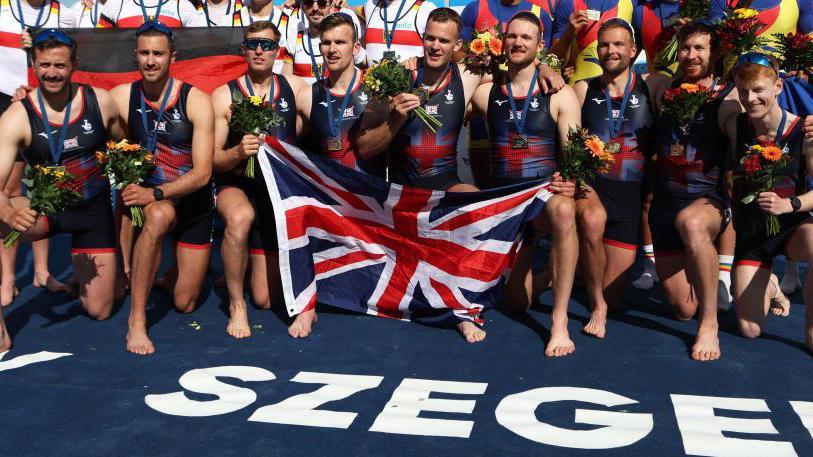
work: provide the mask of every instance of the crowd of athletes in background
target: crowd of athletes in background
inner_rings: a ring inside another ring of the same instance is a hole
[[[271,0],[164,1],[90,0],[67,7],[54,0],[11,0],[0,5],[0,31],[20,36],[20,45],[29,51],[40,89],[23,88],[3,99],[0,146],[0,227],[24,231],[23,240],[34,242],[34,286],[62,292],[77,289],[88,315],[99,320],[109,318],[113,301],[130,289],[132,302],[126,349],[144,355],[155,351],[146,329],[146,305],[154,284],[168,289],[179,312],[194,311],[208,267],[213,212],[218,212],[226,227],[221,247],[230,304],[229,334],[237,338],[251,336],[243,290],[246,277],[254,306],[270,309],[279,287],[275,235],[259,228],[274,226],[263,178],[248,179],[239,173],[246,158],[258,152],[262,139],[228,132],[229,107],[234,92],[267,97],[287,121],[274,136],[369,174],[389,177],[398,183],[458,193],[537,179],[550,179],[552,196],[533,228],[552,239],[549,269],[531,274],[532,244],[526,242],[507,284],[507,304],[524,311],[546,287],[553,287],[552,334],[545,351],[548,356],[567,355],[576,349],[567,332],[567,304],[578,265],[590,302],[591,318],[582,331],[603,339],[608,308],[619,305],[639,245],[645,257],[644,273],[631,285],[650,290],[659,279],[679,319],[698,318],[698,337],[690,356],[699,361],[719,358],[717,311],[736,303],[741,332],[755,338],[767,313],[788,314],[787,295],[802,287],[796,262],[787,261],[782,285],[770,272],[771,258],[791,250],[803,262],[811,258],[807,218],[813,202],[801,185],[783,199],[774,194],[760,196],[761,213],[791,214],[790,230],[775,240],[753,235],[747,245],[735,243],[726,178],[741,139],[781,138],[794,158],[794,182],[804,183],[809,146],[803,136],[809,124],[779,109],[775,96],[783,87],[774,61],[757,53],[741,59],[728,82],[719,78],[717,49],[710,24],[737,0],[713,0],[710,21],[693,23],[678,16],[679,0],[475,0],[458,12],[421,0],[368,1],[356,10],[330,0],[304,0],[275,6]],[[174,36],[181,27],[242,27],[246,74],[209,94],[168,76],[174,56]],[[108,91],[70,82],[78,49],[58,28],[132,28],[136,30],[136,58],[141,80]],[[568,128],[582,125],[606,141],[621,139],[623,148],[612,169],[581,193],[557,174],[557,153]],[[24,164],[56,163],[81,172],[82,201],[56,216],[38,217],[27,206],[20,179]],[[148,181],[122,190],[117,205],[107,205],[109,192],[92,157],[108,138],[128,138],[153,150],[159,165]],[[693,122],[688,145],[681,151],[670,150],[669,121],[661,115],[660,98],[667,87],[684,82],[714,87],[717,95]],[[426,98],[405,92],[386,104],[370,100],[360,88],[363,68],[391,53],[411,67],[414,86],[426,89]],[[474,75],[457,63],[463,42],[488,25],[502,28],[509,69],[504,75]],[[755,0],[749,5],[766,15],[764,34],[813,31],[813,6],[806,0]],[[59,232],[71,233],[75,277],[66,286],[48,274],[48,237]],[[631,70],[640,50],[653,57],[675,33],[681,43],[677,64],[670,69],[655,69],[650,58],[647,76]],[[0,249],[0,302],[7,307],[18,293],[14,281],[16,249]],[[457,133],[470,121],[469,156],[475,183],[462,183],[457,170]],[[443,131],[431,135],[410,112],[420,105],[432,105],[443,120]],[[288,329],[292,337],[307,337],[317,317],[312,307],[299,314]],[[163,239],[169,234],[176,242],[172,269],[156,280]],[[134,233],[121,206],[145,206],[146,226]],[[562,75],[536,59],[545,48],[566,62]],[[485,331],[465,320],[456,324],[468,342],[482,341]],[[813,348],[813,306],[808,306],[806,344]],[[11,347],[11,339],[0,319],[0,351]],[[732,296],[731,270],[736,258],[739,272]],[[79,138],[67,148],[50,137],[67,138]],[[805,287],[805,302],[813,297]]]

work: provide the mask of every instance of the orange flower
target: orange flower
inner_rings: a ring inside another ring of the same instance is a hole
[[[99,151],[98,150],[95,154],[98,162],[103,165],[106,161],[106,156],[103,152]]]
[[[115,141],[109,140],[106,144],[107,149],[109,150],[114,149],[117,147],[117,143]]]
[[[596,136],[589,136],[585,141],[585,145],[590,151],[593,156],[597,157],[601,157],[604,151],[604,145],[602,141]]]
[[[680,84],[680,88],[684,90],[689,93],[695,93],[699,91],[700,89],[698,85],[686,83]]]
[[[151,154],[146,154],[144,157],[144,161],[148,163],[152,163],[154,159],[154,156]]]
[[[493,55],[501,55],[502,53],[503,48],[503,44],[501,40],[496,38],[492,38],[489,42],[489,46],[490,50]]]
[[[482,55],[485,51],[485,44],[482,40],[476,39],[470,43],[470,49],[474,54],[478,55]]]
[[[781,150],[775,146],[767,146],[763,148],[762,153],[763,158],[771,162],[776,162],[781,158],[782,154]]]

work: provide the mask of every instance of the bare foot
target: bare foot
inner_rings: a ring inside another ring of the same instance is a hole
[[[711,361],[719,359],[721,355],[721,353],[717,331],[717,329],[699,329],[697,337],[694,346],[692,347],[691,358],[697,361]]]
[[[230,304],[230,317],[226,332],[233,337],[237,339],[247,338],[251,336],[251,332],[248,320],[246,306],[245,302],[234,304],[235,303]]]
[[[12,341],[10,336],[8,332],[2,319],[0,319],[0,353],[10,350],[12,347]]]
[[[35,274],[32,284],[35,288],[44,288],[50,292],[59,293],[67,293],[71,291],[70,286],[57,280],[47,272],[43,275]]]
[[[563,357],[572,354],[575,350],[575,345],[569,337],[569,334],[566,327],[559,329],[554,325],[551,331],[551,337],[545,348],[545,355],[549,357]]]
[[[312,330],[312,325],[317,322],[317,318],[315,309],[311,309],[313,310],[305,311],[297,315],[293,323],[289,326],[288,333],[294,338],[303,338],[308,336]]]
[[[772,297],[770,299],[770,310],[773,315],[783,317],[789,316],[791,308],[789,299],[786,296],[782,291],[780,286],[775,281],[775,276],[772,275],[771,280],[774,292]]]
[[[148,336],[145,324],[131,324],[126,339],[126,347],[129,352],[139,355],[148,355],[155,352],[155,348]]]
[[[11,305],[15,298],[19,295],[19,291],[12,280],[9,281],[6,281],[0,284],[0,306],[5,307]]]
[[[460,332],[469,343],[476,343],[484,340],[486,336],[486,332],[479,327],[473,323],[469,321],[463,321],[459,323],[458,322],[457,327]]]
[[[582,331],[586,334],[602,339],[605,337],[606,327],[606,309],[598,307],[593,311],[592,310],[589,322],[583,327]]]

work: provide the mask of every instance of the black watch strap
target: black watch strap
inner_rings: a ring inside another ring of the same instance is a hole
[[[164,194],[162,190],[158,187],[154,187],[153,190],[153,195],[156,201],[160,201],[164,199]]]
[[[789,197],[789,198],[793,211],[793,212],[797,212],[800,210],[801,206],[801,201],[795,196],[794,196]]]

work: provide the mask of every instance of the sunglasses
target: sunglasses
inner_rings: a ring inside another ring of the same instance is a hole
[[[749,52],[739,57],[734,66],[734,68],[737,68],[744,64],[753,64],[762,66],[770,68],[778,73],[778,70],[776,66],[773,61],[763,54],[755,52]]]
[[[53,40],[59,43],[63,44],[72,48],[76,47],[75,41],[73,40],[64,33],[58,30],[54,29],[49,29],[39,32],[34,38],[32,44],[37,45],[45,42],[49,40]]]
[[[170,28],[164,24],[155,20],[148,20],[143,23],[136,31],[135,35],[137,37],[151,30],[154,30],[160,33],[165,35],[171,39],[173,38],[173,34]]]
[[[272,51],[278,49],[279,45],[278,41],[270,39],[262,38],[251,38],[243,41],[243,45],[245,49],[250,50],[256,50],[258,46],[263,51]]]
[[[317,4],[319,8],[324,8],[326,7],[331,3],[327,0],[303,0],[302,4],[306,8],[310,8],[315,4]]]

